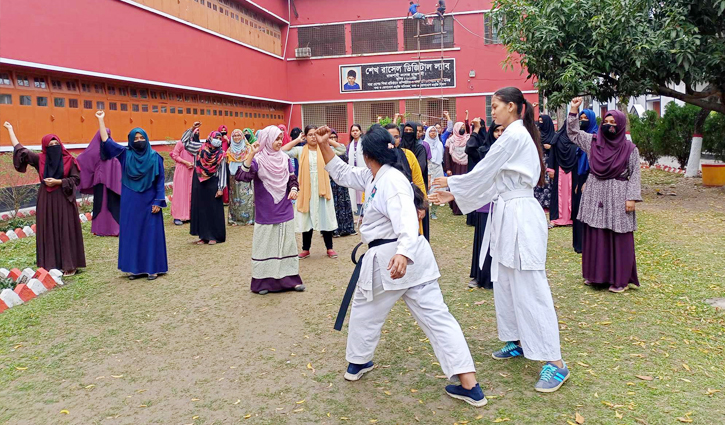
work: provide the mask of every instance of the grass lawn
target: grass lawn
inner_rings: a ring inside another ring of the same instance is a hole
[[[579,256],[571,249],[571,228],[557,228],[550,231],[548,273],[560,322],[562,349],[573,376],[558,393],[543,395],[532,390],[542,365],[522,359],[495,362],[489,354],[502,345],[497,339],[492,291],[467,289],[473,232],[462,217],[453,217],[447,208],[440,208],[440,219],[432,223],[432,244],[443,276],[440,281],[447,303],[466,334],[489,405],[478,409],[448,398],[443,391],[445,380],[427,339],[400,302],[388,318],[376,356],[377,368],[355,384],[344,381],[346,328],[342,333],[331,330],[352,266],[348,259],[358,237],[334,239],[340,259],[326,259],[321,236],[313,239],[312,257],[299,265],[308,292],[260,296],[249,293],[251,227],[228,228],[228,243],[212,246],[192,246],[187,226],[177,228],[166,215],[170,273],[154,282],[125,280],[116,269],[117,239],[92,237],[89,224],[83,225],[89,267],[61,288],[0,315],[0,423],[23,424],[412,424],[577,424],[721,424],[725,423],[725,313],[705,303],[708,298],[725,297],[725,190],[700,188],[700,181],[652,170],[643,171],[645,202],[638,205],[639,230],[635,235],[641,289],[615,294],[582,285]],[[0,246],[0,267],[33,267],[35,238]]]

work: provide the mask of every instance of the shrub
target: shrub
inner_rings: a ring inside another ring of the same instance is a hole
[[[703,134],[703,151],[714,154],[716,158],[722,161],[725,161],[725,115],[712,111],[705,122]]]
[[[660,155],[657,146],[657,141],[659,131],[660,119],[655,112],[650,110],[645,112],[643,119],[633,114],[629,115],[631,129],[630,130],[633,142],[637,147],[640,154],[651,167],[657,162]]]
[[[694,132],[694,127],[696,118],[701,108],[690,104],[681,106],[673,101],[666,106],[664,115],[660,120],[659,130],[656,138],[657,144],[656,148],[660,155],[674,156],[679,163],[681,168],[685,168],[689,157],[692,137]]]

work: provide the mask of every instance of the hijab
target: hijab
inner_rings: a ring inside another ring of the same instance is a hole
[[[610,110],[604,117],[612,116],[617,126],[617,130],[613,138],[610,139],[603,136],[603,128],[599,128],[597,135],[593,138],[590,153],[590,162],[591,172],[600,180],[619,178],[627,171],[630,157],[635,148],[634,144],[626,138],[626,117],[620,110]]]
[[[260,149],[258,153],[255,157],[258,167],[257,175],[258,175],[265,188],[272,196],[275,204],[277,204],[284,199],[287,192],[287,187],[289,179],[289,156],[280,150],[275,152],[272,145],[282,131],[278,126],[269,126],[260,131],[260,135],[259,139]]]
[[[223,133],[228,133],[228,128],[224,125],[220,125],[217,131],[220,133],[220,139],[221,137],[223,143],[225,143],[227,147],[228,146],[229,140],[228,135]],[[226,146],[225,149],[226,151]]]
[[[454,162],[461,165],[468,165],[468,156],[465,152],[466,143],[470,137],[469,133],[460,134],[460,130],[464,127],[464,122],[458,122],[454,124],[452,134],[448,137],[447,145],[449,148],[450,154]]]
[[[143,192],[151,188],[155,179],[159,174],[158,154],[150,147],[149,139],[146,132],[140,128],[134,128],[129,133],[127,138],[128,142],[125,163],[125,171],[122,178],[123,185],[136,192]],[[145,141],[140,143],[134,143],[135,134],[141,134]]]
[[[490,126],[485,139],[484,144],[479,149],[479,153],[482,160],[489,151],[491,146],[496,142],[497,138],[494,136],[496,129],[500,127],[500,125],[494,122]]]
[[[45,178],[50,178],[61,179],[68,176],[74,163],[80,171],[80,166],[74,157],[67,150],[59,137],[54,134],[48,134],[41,139],[42,150],[39,156],[39,164],[38,168],[39,176],[41,181]],[[53,192],[62,186],[60,185],[51,187],[44,185],[48,192]],[[48,146],[52,140],[56,140],[58,144],[54,146]]]
[[[429,126],[425,132],[425,137],[424,141],[428,144],[432,152],[431,155],[431,161],[437,164],[440,164],[442,160],[444,151],[444,147],[440,139],[439,133],[434,139],[430,135],[430,130],[438,130],[433,126]],[[435,152],[435,154],[432,153]]]
[[[298,127],[294,127],[290,132],[290,138],[291,140],[295,140],[302,132],[302,129]]]
[[[580,115],[581,116],[582,114],[586,115],[589,122],[588,128],[584,130],[586,133],[593,134],[597,134],[599,127],[596,120],[596,116],[594,111],[590,109],[584,109]]]
[[[248,151],[248,144],[241,129],[234,129],[231,134],[229,147],[226,153],[227,163],[228,163],[230,172],[235,175],[239,167],[244,160]],[[235,142],[235,136],[239,136],[242,139],[238,142]]]
[[[584,131],[589,134],[597,134],[599,127],[596,121],[596,116],[593,110],[589,109],[583,109],[582,114],[586,115],[588,122],[588,127],[582,131]],[[590,171],[590,165],[587,154],[580,147],[577,152],[578,158],[578,175],[584,175]]]
[[[246,141],[250,144],[255,143],[257,140],[257,138],[254,132],[251,128],[246,128],[243,130],[243,134],[245,137],[245,141],[246,139],[246,135],[249,134],[250,136],[250,138]]]
[[[542,120],[542,123],[539,124],[539,128],[541,136],[541,141],[542,145],[544,144],[553,145],[554,140],[556,136],[556,132],[552,118],[548,115],[543,114],[539,116]]]
[[[414,122],[408,122],[403,126],[403,130],[401,133],[401,140],[399,146],[400,148],[407,149],[415,153],[415,148],[417,140],[417,128],[418,124]],[[414,129],[412,133],[406,133],[404,128],[410,128]]]
[[[214,176],[217,172],[219,166],[222,162],[224,155],[224,151],[221,146],[217,147],[212,145],[212,140],[215,138],[221,138],[222,134],[217,131],[212,131],[204,143],[199,150],[196,165],[196,173],[201,183]]]
[[[577,151],[578,147],[573,143],[572,143],[567,134],[567,127],[566,122],[564,122],[561,129],[556,133],[552,141],[552,146],[551,151],[556,165],[562,169],[565,173],[569,173],[573,171],[577,165]]]
[[[97,131],[87,148],[78,156],[77,161],[81,166],[79,187],[82,193],[89,194],[93,194],[95,185],[101,184],[120,196],[121,190],[122,169],[118,158],[107,158],[101,148],[101,140],[100,131]],[[107,129],[108,136],[111,137],[111,130]]]
[[[283,146],[292,141],[292,140],[289,134],[288,134],[286,126],[282,124],[281,124],[277,127],[282,131],[283,135],[283,139],[282,142]]]

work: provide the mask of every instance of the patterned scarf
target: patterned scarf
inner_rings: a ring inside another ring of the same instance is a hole
[[[217,172],[219,166],[224,156],[224,150],[220,147],[214,147],[211,142],[213,138],[221,138],[221,134],[217,131],[212,131],[209,136],[199,151],[196,163],[196,172],[199,179],[202,182],[214,176]]]

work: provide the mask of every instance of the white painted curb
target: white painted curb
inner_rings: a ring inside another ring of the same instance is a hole
[[[31,289],[36,296],[38,296],[48,291],[46,287],[42,284],[42,282],[37,279],[32,279],[27,285],[27,287]]]
[[[22,300],[13,290],[8,288],[3,290],[0,294],[0,299],[6,304],[8,308],[11,308],[23,304]]]

